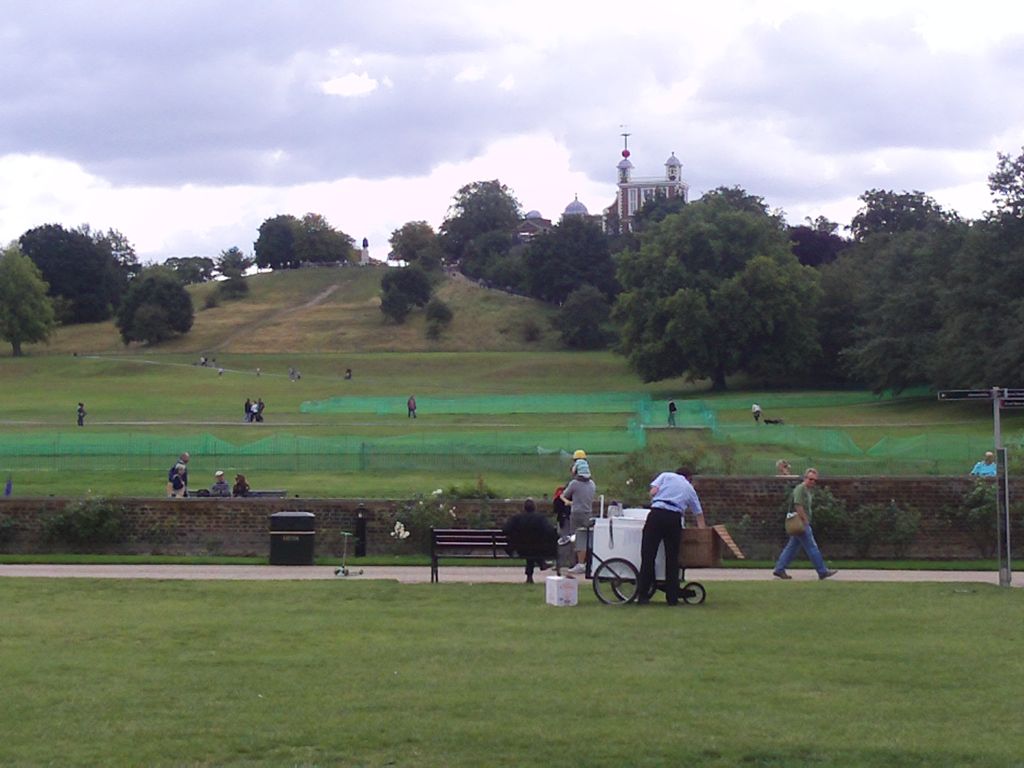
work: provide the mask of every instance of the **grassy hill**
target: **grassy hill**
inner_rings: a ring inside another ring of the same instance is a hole
[[[558,336],[549,323],[555,311],[544,303],[483,288],[460,277],[443,276],[434,292],[454,310],[454,319],[440,340],[427,339],[422,311],[414,312],[402,326],[387,322],[380,311],[380,282],[388,267],[372,266],[359,268],[292,270],[254,275],[247,278],[251,293],[243,299],[224,301],[208,309],[207,300],[217,289],[215,282],[189,287],[196,311],[194,326],[187,335],[156,346],[124,345],[113,322],[61,327],[46,345],[26,345],[26,354],[107,353],[129,352],[204,353],[321,353],[399,351],[551,351],[559,348]],[[525,330],[531,323],[539,329],[539,339],[527,342]]]

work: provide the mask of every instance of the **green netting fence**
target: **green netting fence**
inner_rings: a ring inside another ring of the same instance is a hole
[[[625,454],[644,448],[645,432],[639,428],[616,430],[514,431],[422,433],[384,437],[340,436],[322,438],[277,434],[250,443],[235,444],[208,434],[171,437],[147,434],[71,434],[8,436],[0,437],[0,470],[35,468],[43,469],[148,470],[169,467],[182,451],[226,466],[305,471],[394,468],[469,468],[486,466],[545,467],[564,462],[579,447],[598,454]]]

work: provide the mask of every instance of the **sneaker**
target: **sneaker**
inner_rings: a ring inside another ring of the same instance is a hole
[[[586,572],[586,568],[584,564],[577,564],[565,571],[569,574],[583,574]]]
[[[773,571],[772,575],[776,578],[783,580],[790,580],[793,578],[789,574],[784,571]]]
[[[819,575],[819,580],[825,580],[835,575],[839,572],[834,569],[829,569],[824,573]]]

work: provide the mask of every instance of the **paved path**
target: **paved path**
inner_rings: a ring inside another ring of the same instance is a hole
[[[0,565],[0,577],[88,578],[180,580],[324,580],[336,579],[333,566],[214,566],[192,565]],[[933,582],[998,584],[998,573],[987,571],[854,570],[841,570],[833,581],[884,582]],[[441,583],[518,583],[524,580],[522,567],[478,567],[442,566],[440,570]],[[350,571],[349,580],[389,580],[404,583],[427,583],[431,579],[429,566],[404,567],[368,566]],[[773,581],[771,571],[766,569],[691,569],[689,577],[707,583],[730,581]],[[812,570],[798,569],[790,571],[794,581],[815,581],[817,576]],[[1013,587],[1024,587],[1024,572],[1014,572]]]

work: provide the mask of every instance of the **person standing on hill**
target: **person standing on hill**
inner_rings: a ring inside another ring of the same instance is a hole
[[[668,426],[672,427],[676,427],[676,420],[677,406],[674,400],[670,400],[668,404]]]
[[[762,415],[762,409],[758,403],[753,403],[751,409],[752,416],[756,424],[760,423]]]
[[[84,420],[86,415],[86,411],[83,403],[79,401],[77,411],[77,425],[80,427],[84,426]]]
[[[793,578],[785,571],[799,548],[803,548],[818,574],[818,579],[823,580],[833,576],[838,572],[827,567],[814,537],[811,525],[812,515],[813,490],[817,482],[819,472],[814,468],[809,468],[805,471],[803,482],[796,486],[791,497],[791,514],[799,518],[804,523],[802,532],[790,535],[789,540],[779,557],[772,574],[777,578],[787,580]]]
[[[417,418],[416,413],[417,405],[416,400],[414,394],[408,398],[407,403],[407,414],[408,418]]]

